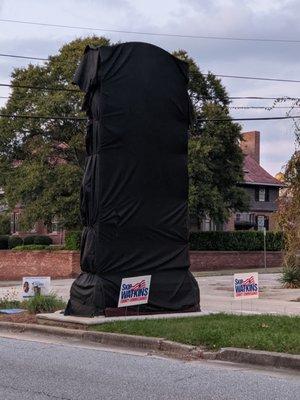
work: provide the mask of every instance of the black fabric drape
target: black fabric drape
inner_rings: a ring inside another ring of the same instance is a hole
[[[188,76],[188,65],[158,47],[144,43],[126,43],[113,46],[87,47],[83,59],[76,72],[74,81],[86,94],[83,107],[89,118],[86,136],[87,159],[81,191],[81,212],[84,225],[81,248],[81,268],[84,273],[97,275],[104,293],[101,308],[116,307],[122,278],[143,275],[152,275],[149,304],[142,307],[149,310],[181,310],[199,304],[199,288],[189,269],[187,209],[188,193],[187,146],[190,109],[187,90]],[[69,313],[80,314],[74,305]],[[85,285],[80,285],[83,294]]]

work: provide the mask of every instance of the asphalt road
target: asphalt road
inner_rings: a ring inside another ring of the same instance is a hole
[[[107,400],[122,399],[130,400],[171,399],[190,400],[194,399],[233,400],[260,400],[269,399],[275,400],[300,399],[300,377],[291,372],[278,372],[254,369],[233,365],[228,366],[211,362],[184,362],[171,359],[155,357],[144,354],[133,354],[98,348],[84,347],[70,343],[51,343],[21,340],[10,338],[0,338],[0,400],[47,400],[51,399],[68,400],[92,400],[103,399]]]

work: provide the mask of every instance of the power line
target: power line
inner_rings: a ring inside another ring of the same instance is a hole
[[[215,76],[225,78],[231,78],[238,79],[253,80],[268,81],[285,82],[296,83],[300,83],[300,80],[285,79],[277,78],[260,77],[244,76],[230,75],[216,74],[214,73]],[[209,75],[207,74],[202,74],[205,75]]]
[[[4,83],[0,83],[0,88],[1,86],[3,87],[20,88],[37,90],[54,91],[58,91],[77,92],[81,92],[80,90],[76,89],[62,88],[48,87],[36,86],[26,85],[12,84]]]
[[[227,108],[232,109],[263,109],[269,111],[272,109],[276,110],[279,109],[287,109],[296,108],[300,108],[300,106],[289,106],[291,107],[285,106],[230,106]]]
[[[300,43],[300,40],[292,39],[281,39],[263,38],[243,37],[225,36],[189,35],[179,34],[151,32],[134,31],[126,30],[109,29],[105,28],[99,28],[67,25],[46,23],[29,21],[8,19],[0,19],[0,22],[22,24],[38,26],[60,28],[74,29],[105,32],[114,33],[133,34],[138,35],[161,36],[169,37],[186,38],[194,39],[215,40],[239,41],[260,42],[292,43]]]
[[[257,100],[290,100],[294,101],[296,100],[300,100],[300,98],[298,97],[281,96],[275,97],[271,97],[253,96],[232,96],[228,98],[232,100],[244,99]]]
[[[15,58],[21,59],[25,59],[43,61],[49,61],[49,59],[48,58],[44,58],[32,56],[25,56],[21,55],[11,54],[0,53],[0,57]]]
[[[240,79],[250,80],[269,81],[281,82],[294,83],[300,83],[300,80],[277,78],[251,76],[229,75],[212,73],[216,76],[221,78]],[[38,57],[34,56],[25,56],[21,55],[11,54],[0,53],[0,57],[4,57],[22,59],[32,60],[45,61],[50,61],[49,58]],[[197,72],[190,72],[189,75],[197,75]],[[67,63],[67,61],[60,60],[59,62],[62,63]],[[206,76],[210,75],[207,73],[199,73]]]
[[[14,118],[21,119],[35,119],[54,120],[66,120],[83,121],[87,121],[87,118],[82,117],[68,116],[49,116],[33,115],[17,114],[19,115],[8,114],[4,114],[0,113],[0,117],[9,118],[16,119]]]
[[[32,115],[20,114],[16,115],[12,114],[6,114],[0,113],[0,117],[9,118],[16,119],[14,118],[25,119],[32,119],[55,120],[60,120],[81,121],[87,121],[87,117],[65,116],[52,116]],[[229,118],[227,119],[223,118],[217,119],[219,118],[213,119],[198,119],[202,122],[219,122],[242,121],[256,121],[275,120],[296,119],[300,119],[300,115],[295,115],[293,116],[288,116],[266,117],[243,118]]]
[[[53,91],[57,91],[76,92],[80,92],[82,91],[78,89],[74,89],[66,88],[62,87],[58,88],[46,86],[46,87],[42,86],[22,85],[16,84],[0,83],[0,87],[9,87],[14,88],[29,89],[36,90]],[[294,97],[284,96],[272,97],[250,96],[230,96],[232,97],[227,97],[231,100],[243,99],[262,100],[291,100],[293,101],[300,100],[300,98]]]

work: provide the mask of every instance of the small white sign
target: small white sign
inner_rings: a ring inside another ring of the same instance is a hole
[[[49,277],[23,277],[22,286],[22,298],[24,299],[32,297],[36,295],[37,294],[47,295],[50,293],[51,287],[51,278]]]
[[[144,276],[125,278],[122,279],[119,298],[118,307],[124,307],[148,303],[150,289],[151,275],[147,275],[149,276]]]
[[[251,272],[247,273],[242,273],[234,274],[234,298],[237,299],[241,299],[258,298],[259,296],[258,273],[256,272]]]

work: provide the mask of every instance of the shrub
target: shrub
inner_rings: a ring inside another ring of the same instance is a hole
[[[3,235],[1,235],[0,238],[0,250],[3,250],[8,249],[8,244],[9,236]]]
[[[23,245],[17,246],[12,249],[15,251],[26,251],[43,250],[51,250],[49,246],[45,245],[38,245],[32,244],[34,245]]]
[[[284,266],[283,271],[280,280],[283,286],[287,288],[299,288],[300,286],[300,267],[295,265]]]
[[[227,232],[210,231],[208,232],[191,232],[190,237],[190,250],[223,251],[260,251],[264,249],[264,238],[262,232],[254,231],[239,231]],[[266,249],[269,251],[279,251],[283,249],[283,234],[280,232],[267,232],[266,237]]]
[[[5,298],[1,298],[0,301],[0,309],[18,308],[22,308],[23,305],[21,301],[17,300],[10,300]]]
[[[35,236],[28,236],[24,238],[24,245],[33,245],[35,240]]]
[[[81,235],[81,231],[70,231],[68,232],[67,232],[65,240],[65,248],[68,250],[78,250],[80,249]]]
[[[9,249],[11,249],[17,246],[23,245],[23,239],[21,237],[17,236],[10,236],[8,241],[8,245]]]
[[[34,244],[37,245],[48,245],[52,244],[52,239],[48,236],[40,235],[42,236],[35,236],[34,240]]]
[[[66,303],[59,297],[56,294],[52,293],[48,295],[37,295],[31,298],[30,298],[25,302],[24,302],[26,307],[29,312],[33,314],[33,313],[52,312],[62,309],[66,308]]]
[[[11,229],[10,222],[10,218],[9,214],[5,213],[1,213],[0,216],[0,235],[9,235],[10,233],[10,227]]]

